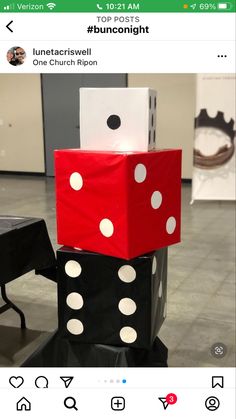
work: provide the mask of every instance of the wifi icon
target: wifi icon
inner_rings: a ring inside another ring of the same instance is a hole
[[[56,4],[51,2],[52,3],[48,3],[47,6],[50,10],[53,10],[55,8]]]

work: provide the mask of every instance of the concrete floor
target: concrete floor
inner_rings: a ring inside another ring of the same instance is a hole
[[[235,365],[234,345],[235,339],[235,204],[231,202],[196,202],[190,207],[191,187],[186,183],[182,187],[182,243],[169,248],[168,287],[168,313],[159,335],[169,349],[169,366],[174,367],[220,366],[231,367]],[[57,307],[56,284],[31,272],[13,281],[7,287],[9,297],[26,313],[27,329],[24,333],[19,329],[19,318],[11,309],[0,316],[0,366],[16,366],[21,364],[37,347],[57,325]],[[57,249],[56,236],[54,189],[54,179],[41,177],[0,175],[1,214],[41,217],[45,219],[53,246]],[[217,342],[223,342],[227,347],[227,353],[222,359],[216,359],[210,354],[210,347]]]

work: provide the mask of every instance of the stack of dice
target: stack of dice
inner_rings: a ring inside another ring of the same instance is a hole
[[[180,241],[181,154],[181,150],[156,150],[156,92],[147,88],[83,88],[80,92],[80,119],[81,149],[55,150],[57,227],[58,243],[64,246],[57,251],[58,274],[59,333],[66,339],[84,344],[102,344],[120,349],[129,347],[151,351],[157,335],[166,316],[167,278],[167,247]]]

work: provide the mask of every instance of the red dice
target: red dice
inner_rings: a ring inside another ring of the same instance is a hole
[[[157,249],[169,246],[180,241],[181,170],[181,150],[158,150],[150,152],[104,152],[86,151],[77,149],[55,150],[57,219],[58,243],[64,245],[125,259],[131,259]]]

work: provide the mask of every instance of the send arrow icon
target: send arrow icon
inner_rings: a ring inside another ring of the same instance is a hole
[[[61,380],[63,381],[66,388],[67,388],[69,387],[71,383],[74,378],[75,377],[69,376],[60,376]]]
[[[164,397],[159,397],[159,399],[162,403],[164,408],[164,410],[166,410],[169,404],[166,400],[166,398]]]

